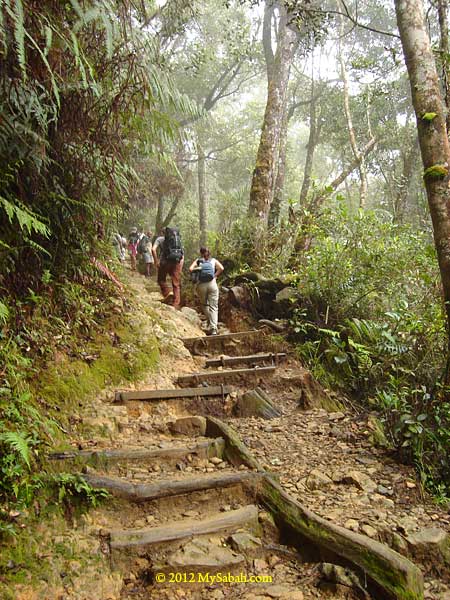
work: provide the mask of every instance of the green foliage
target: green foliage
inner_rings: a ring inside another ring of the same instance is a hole
[[[42,273],[46,270],[54,277],[62,274],[81,282],[91,254],[106,254],[101,242],[105,227],[111,227],[120,212],[126,210],[130,196],[141,194],[141,180],[134,167],[139,153],[170,168],[174,167],[170,154],[175,143],[179,142],[178,121],[181,116],[198,116],[198,110],[189,98],[179,92],[161,61],[161,39],[140,27],[148,19],[144,3],[139,9],[129,2],[118,4],[107,0],[80,2],[76,1],[38,5],[30,0],[0,3],[0,181],[0,225],[3,237],[0,247],[0,276],[7,291],[20,296],[29,288],[39,291]]]
[[[75,501],[86,503],[94,507],[98,506],[100,502],[108,498],[109,494],[106,490],[94,488],[89,485],[81,475],[77,475],[66,473],[61,473],[52,477],[52,481],[57,490],[57,495],[59,503],[66,502],[72,503]]]
[[[445,318],[441,297],[437,264],[431,238],[428,233],[408,226],[400,226],[387,219],[385,213],[365,211],[351,216],[341,204],[330,207],[318,220],[312,220],[303,235],[313,237],[313,242],[308,251],[299,256],[294,270],[301,300],[290,321],[298,343],[298,355],[309,365],[315,376],[327,386],[338,388],[379,412],[389,444],[416,464],[427,487],[441,496],[448,493],[449,473],[445,458],[450,438],[450,419],[448,394],[436,384],[441,380],[447,348]]]

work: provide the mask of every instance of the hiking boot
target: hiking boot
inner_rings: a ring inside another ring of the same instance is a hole
[[[173,303],[174,296],[173,292],[169,292],[161,301],[163,303],[169,305]]]

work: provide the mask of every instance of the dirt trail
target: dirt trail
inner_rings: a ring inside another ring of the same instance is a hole
[[[303,599],[320,598],[370,598],[358,583],[343,579],[342,573],[325,575],[319,562],[308,562],[291,547],[284,544],[268,513],[255,503],[251,482],[258,475],[246,466],[233,466],[223,458],[223,440],[206,437],[204,414],[216,414],[233,427],[266,469],[275,475],[288,493],[326,519],[385,543],[405,554],[409,549],[407,538],[427,527],[449,528],[449,515],[421,497],[411,469],[397,464],[386,452],[375,449],[370,441],[371,423],[340,411],[299,410],[299,373],[305,370],[290,358],[278,366],[275,376],[238,377],[236,391],[262,387],[282,415],[269,420],[257,417],[231,417],[230,410],[237,393],[226,398],[172,399],[158,401],[130,400],[118,404],[110,397],[94,402],[89,415],[105,432],[105,437],[81,442],[83,449],[99,451],[103,448],[148,451],[146,457],[88,461],[86,476],[114,491],[114,499],[87,515],[79,525],[80,532],[102,553],[110,555],[114,584],[98,598],[181,598]],[[206,358],[191,355],[179,338],[203,336],[199,316],[189,308],[180,312],[161,304],[156,284],[132,273],[129,287],[150,316],[147,333],[158,336],[162,351],[161,366],[135,389],[174,389],[179,375],[202,371]],[[440,565],[433,570],[425,561],[425,599],[450,600],[450,587],[445,581],[445,570]],[[272,583],[198,582],[197,573],[221,573],[272,578]],[[171,573],[186,574],[197,581],[170,581]],[[165,583],[157,583],[156,577],[165,577]]]

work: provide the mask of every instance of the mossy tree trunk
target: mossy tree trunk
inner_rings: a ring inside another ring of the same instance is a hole
[[[311,88],[311,96],[309,114],[309,133],[302,186],[300,193],[300,206],[304,207],[311,184],[313,163],[315,151],[318,144],[320,132],[320,125],[319,121],[320,117],[320,108],[318,111],[318,97],[316,94],[315,87],[314,72],[312,73]]]
[[[446,119],[447,131],[450,131],[450,76],[449,43],[448,20],[448,0],[438,0],[437,5],[439,25],[440,35],[439,46],[442,84],[444,92],[445,102],[447,112]]]
[[[279,220],[283,198],[286,168],[287,146],[287,136],[289,117],[287,108],[285,108],[282,120],[282,124],[280,134],[278,158],[278,167],[276,171],[276,176],[274,185],[273,198],[272,202],[270,206],[268,222],[269,226],[272,227],[276,226]]]
[[[433,227],[434,238],[441,276],[448,327],[450,323],[450,205],[449,172],[450,153],[444,109],[436,66],[424,18],[424,9],[422,0],[395,0],[397,20],[404,55],[409,77],[413,104],[416,116],[419,141],[424,170],[424,178]],[[449,376],[447,371],[447,381]]]
[[[279,7],[280,14],[278,26],[278,37],[276,53],[267,65],[268,87],[266,107],[250,193],[249,216],[260,224],[262,231],[266,230],[270,208],[272,203],[281,131],[286,100],[286,93],[292,60],[295,52],[297,34],[288,24],[288,16],[283,5]],[[263,33],[266,59],[269,54],[266,49],[268,45],[271,30],[269,26],[273,13],[273,2],[267,0],[266,3]]]

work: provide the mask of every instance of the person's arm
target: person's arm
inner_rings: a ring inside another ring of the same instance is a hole
[[[157,268],[159,268],[159,260],[157,255],[157,251],[158,245],[155,240],[155,242],[152,247],[152,254],[154,259],[154,263]]]
[[[189,266],[189,271],[192,272],[198,265],[197,259],[195,259],[192,263],[190,267]],[[183,259],[181,260],[184,260],[184,256]]]
[[[222,264],[216,259],[215,264],[215,278],[219,277],[222,273],[224,270],[224,268]]]

